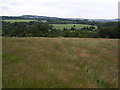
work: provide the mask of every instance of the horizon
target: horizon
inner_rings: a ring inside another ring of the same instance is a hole
[[[98,20],[96,19],[101,20],[111,20],[120,19],[118,18],[104,18],[106,19],[102,18],[82,18],[70,17],[71,18],[67,17],[68,18],[62,17],[55,17],[53,18],[57,18],[70,19],[93,19],[94,21],[94,19]],[[0,17],[6,16],[15,17],[19,17],[24,15],[4,15]],[[52,17],[54,16],[49,16],[45,15],[47,16],[42,16],[44,17]],[[31,15],[34,16],[40,16],[42,15]],[[25,15],[27,15],[26,13]]]
[[[0,3],[1,4],[0,9],[0,15],[3,16],[13,16],[30,15],[46,16],[51,17],[68,18],[73,18],[90,19],[118,19],[118,4],[119,0],[98,0],[100,1],[96,0],[78,0],[74,1],[74,0],[41,0],[31,0],[27,1],[21,0],[1,0]]]

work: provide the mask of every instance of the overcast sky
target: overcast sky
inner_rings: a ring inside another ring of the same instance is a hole
[[[118,18],[118,1],[120,0],[0,0],[0,16],[6,15],[9,16],[29,15],[33,15],[48,16],[54,17],[71,18],[84,18],[89,19],[87,18],[96,19],[113,19]]]

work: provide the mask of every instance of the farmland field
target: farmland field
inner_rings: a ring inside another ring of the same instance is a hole
[[[3,88],[117,88],[118,86],[118,39],[96,39],[90,38],[92,39],[86,38],[53,38],[25,37],[18,38],[16,37],[3,37],[3,69]]]
[[[39,21],[37,20],[28,20],[22,19],[24,20],[20,19],[12,19],[14,20],[10,19],[4,19],[6,20],[2,20],[2,21],[14,23],[15,22],[26,22],[35,21]]]
[[[68,29],[70,29],[75,25],[76,30],[77,29],[80,29],[84,27],[89,27],[93,25],[82,24],[52,24],[54,29],[60,29],[61,30],[65,28]],[[94,27],[96,27],[95,25]]]

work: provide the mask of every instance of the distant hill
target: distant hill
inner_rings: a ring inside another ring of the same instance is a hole
[[[32,15],[23,15],[20,17],[27,18],[37,18],[50,19],[50,18],[53,19],[57,19],[59,17],[52,17],[44,16]]]
[[[88,21],[92,21],[101,22],[113,22],[120,21],[120,19],[88,19]]]
[[[2,16],[2,19],[60,19],[57,17],[53,17],[43,16],[31,15],[24,15],[20,16]]]
[[[91,19],[77,18],[65,18],[53,17],[45,16],[31,15],[24,15],[20,16],[2,16],[2,19],[42,19],[47,20],[45,19],[59,20],[85,20],[99,22],[113,22],[120,21],[120,19]]]

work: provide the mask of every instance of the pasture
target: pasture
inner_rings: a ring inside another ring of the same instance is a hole
[[[63,30],[64,28],[69,29],[73,28],[71,27],[77,28],[75,29],[80,29],[84,27],[89,27],[93,25],[82,24],[52,24],[54,29],[58,29]],[[73,26],[75,25],[75,27]],[[96,27],[95,25],[94,27]]]
[[[16,37],[3,37],[3,55],[2,53],[3,61],[3,74],[2,72],[3,78],[3,88],[117,88],[118,86],[118,39],[109,39],[77,38],[53,38],[25,37],[18,38]]]

